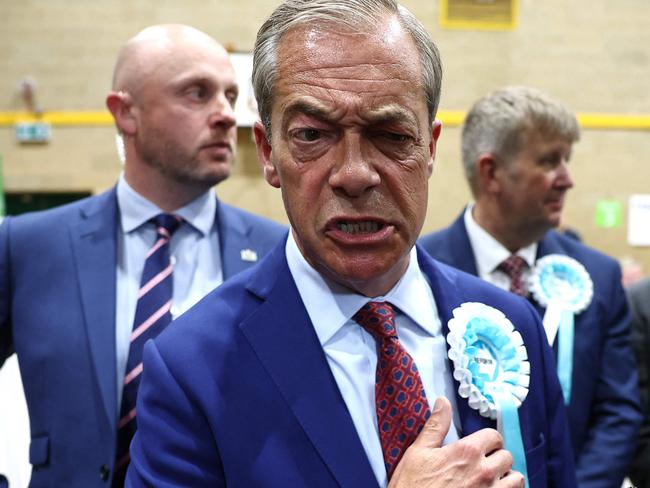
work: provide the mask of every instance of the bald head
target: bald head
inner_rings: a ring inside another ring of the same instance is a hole
[[[234,109],[238,91],[236,75],[228,54],[220,44],[205,33],[187,25],[169,24],[148,27],[129,40],[119,53],[113,77],[113,86],[106,98],[106,102],[124,142],[124,173],[127,183],[139,193],[163,209],[178,209],[230,175],[236,146],[236,123]]]
[[[179,24],[161,24],[145,28],[127,42],[120,50],[113,74],[113,90],[124,90],[134,94],[140,89],[144,81],[154,72],[166,67],[170,67],[170,60],[178,60],[185,56],[191,56],[194,50],[213,50],[227,57],[227,52],[217,41],[203,32],[190,26]]]

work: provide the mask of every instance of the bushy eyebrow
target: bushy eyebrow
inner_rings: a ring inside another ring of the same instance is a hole
[[[399,104],[392,103],[380,107],[368,109],[362,109],[361,115],[370,125],[374,125],[396,123],[407,123],[419,128],[419,125],[416,117]],[[283,130],[286,130],[288,124],[294,115],[300,114],[315,118],[327,122],[333,122],[335,118],[332,115],[332,110],[327,106],[316,99],[310,97],[297,100],[289,104],[285,109],[283,116]]]
[[[330,109],[316,99],[311,98],[307,99],[299,99],[289,104],[285,109],[282,123],[283,131],[286,131],[288,124],[295,115],[306,115],[327,122],[332,120]]]
[[[393,123],[407,123],[418,127],[418,122],[416,117],[410,112],[400,105],[393,103],[373,109],[364,110],[363,117],[372,124]]]

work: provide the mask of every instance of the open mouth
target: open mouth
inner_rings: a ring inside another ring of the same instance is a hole
[[[336,228],[341,231],[345,233],[354,235],[361,234],[370,234],[375,233],[381,230],[384,226],[384,224],[376,221],[372,221],[350,222],[341,221],[336,223]]]

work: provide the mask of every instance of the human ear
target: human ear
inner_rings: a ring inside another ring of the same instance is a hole
[[[499,163],[493,154],[488,153],[484,153],[479,155],[476,162],[477,178],[478,187],[488,193],[498,193],[501,188],[501,181],[499,177]]]
[[[260,121],[256,121],[253,127],[257,153],[259,162],[262,168],[265,179],[272,187],[280,188],[280,179],[276,168],[272,160],[272,147],[266,129]]]
[[[428,175],[431,176],[435,159],[437,147],[437,141],[439,137],[441,132],[442,124],[440,120],[435,120],[432,124],[431,133],[431,137],[429,145],[429,159],[427,164],[428,168]]]
[[[112,91],[107,95],[106,102],[107,107],[112,114],[119,132],[124,135],[135,135],[137,126],[133,110],[133,105],[131,97],[127,92],[119,90],[121,91]]]

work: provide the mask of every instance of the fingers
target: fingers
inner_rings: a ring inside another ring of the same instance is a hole
[[[513,458],[511,453],[503,448],[503,438],[495,429],[482,429],[448,446],[456,448],[452,459],[462,465],[463,479],[469,482],[468,486],[495,486],[507,488],[519,486],[519,474],[512,472]]]
[[[451,405],[445,397],[439,397],[436,401],[431,415],[413,444],[409,448],[395,470],[389,484],[390,488],[424,486],[450,486],[449,483],[461,483],[465,486],[509,488],[525,487],[524,477],[519,473],[512,471],[513,459],[511,453],[503,449],[503,438],[495,429],[483,429],[445,446],[441,447],[450,426],[452,416]]]
[[[525,488],[525,480],[524,476],[520,473],[515,471],[510,471],[503,476],[495,485],[499,488]]]
[[[513,458],[510,452],[503,449],[499,449],[486,456],[484,463],[484,466],[489,477],[493,479],[502,479],[514,472],[511,471],[513,464]]]
[[[488,455],[503,448],[503,437],[496,430],[485,428],[465,437],[459,442],[471,444],[477,449],[486,455]]]
[[[446,435],[450,427],[452,412],[451,405],[448,399],[444,397],[438,397],[434,405],[431,415],[425,424],[422,430],[412,445],[421,448],[437,448],[441,446]]]
[[[458,486],[510,488],[524,487],[524,477],[519,473],[512,471],[513,459],[511,454],[503,448],[503,440],[500,434],[492,429],[484,429],[443,447],[439,447],[447,432],[451,419],[450,406],[447,400],[442,398],[437,400],[433,412],[425,427],[413,444],[406,452],[396,469],[389,483],[389,488],[437,487]]]

